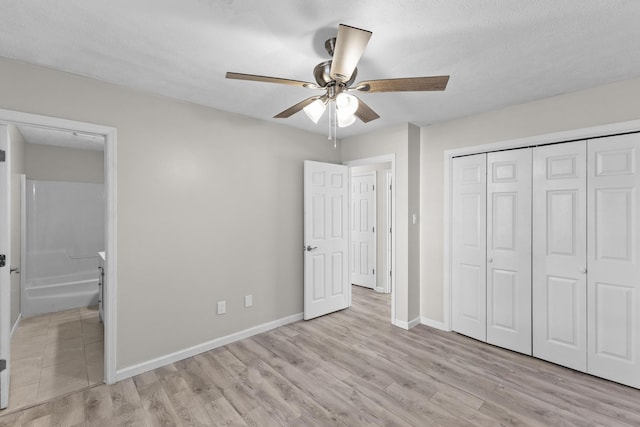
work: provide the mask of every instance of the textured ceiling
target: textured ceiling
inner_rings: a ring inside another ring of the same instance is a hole
[[[18,128],[26,143],[49,145],[61,147],[99,151],[104,151],[104,137],[90,134],[86,134],[78,132],[47,129],[37,127],[20,125]]]
[[[362,99],[382,117],[366,125],[359,122],[338,132],[341,138],[404,122],[424,125],[629,78],[640,76],[640,1],[604,0],[437,0],[373,1],[223,0],[2,0],[0,7],[0,55],[125,86],[321,133],[328,131],[327,115],[315,125],[302,112],[288,119],[271,119],[275,114],[318,91],[303,88],[224,79],[225,71],[267,75],[313,82],[312,67],[329,58],[323,47],[325,39],[335,36],[339,22],[374,32],[359,65],[359,80],[450,74],[451,78],[446,92],[361,94]]]

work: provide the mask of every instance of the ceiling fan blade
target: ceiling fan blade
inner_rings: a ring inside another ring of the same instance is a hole
[[[341,82],[345,82],[349,80],[370,39],[372,32],[341,24],[340,23],[338,30],[333,56],[330,73],[330,77],[335,80]]]
[[[321,97],[319,96],[312,96],[292,106],[273,117],[276,118],[287,118],[300,111],[305,107]]]
[[[441,91],[445,90],[450,76],[432,76],[430,77],[400,78],[396,79],[369,80],[358,83],[354,88],[358,90],[372,93],[377,92],[391,92],[414,91]]]
[[[359,118],[362,122],[367,123],[376,119],[380,117],[379,115],[360,99],[361,98],[355,97],[358,98],[358,108],[354,114]]]
[[[315,89],[320,89],[322,88],[313,83],[295,80],[274,77],[255,75],[239,73],[231,72],[227,72],[225,77],[228,79],[232,79],[252,81],[272,83],[290,85],[310,88]]]

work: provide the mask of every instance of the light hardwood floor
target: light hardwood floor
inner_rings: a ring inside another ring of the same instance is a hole
[[[481,343],[454,333],[446,333],[421,325],[408,332],[389,325],[389,297],[354,286],[352,308],[307,322],[302,321],[216,349],[109,386],[103,385],[0,418],[0,426],[108,426],[115,425],[148,426],[245,425],[256,426],[395,425],[399,426],[518,425],[551,426],[555,425],[602,426],[640,425],[640,391]]]

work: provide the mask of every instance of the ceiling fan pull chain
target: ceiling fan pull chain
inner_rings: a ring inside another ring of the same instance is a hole
[[[328,122],[329,126],[328,131],[328,140],[331,140],[332,138],[332,113],[332,104],[331,100],[329,100],[328,105],[328,110],[329,108],[328,115]]]
[[[337,149],[337,107],[334,101],[334,106],[333,110],[334,114],[334,119],[333,123],[334,127],[333,128],[334,150]]]

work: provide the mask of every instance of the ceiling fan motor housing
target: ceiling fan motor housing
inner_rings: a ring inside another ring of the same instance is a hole
[[[331,83],[336,81],[330,76],[330,72],[332,64],[332,60],[328,60],[320,63],[314,67],[313,75],[317,83],[320,87],[325,87]],[[354,82],[357,76],[357,68],[355,68],[349,80],[345,81],[344,84],[348,87]]]

